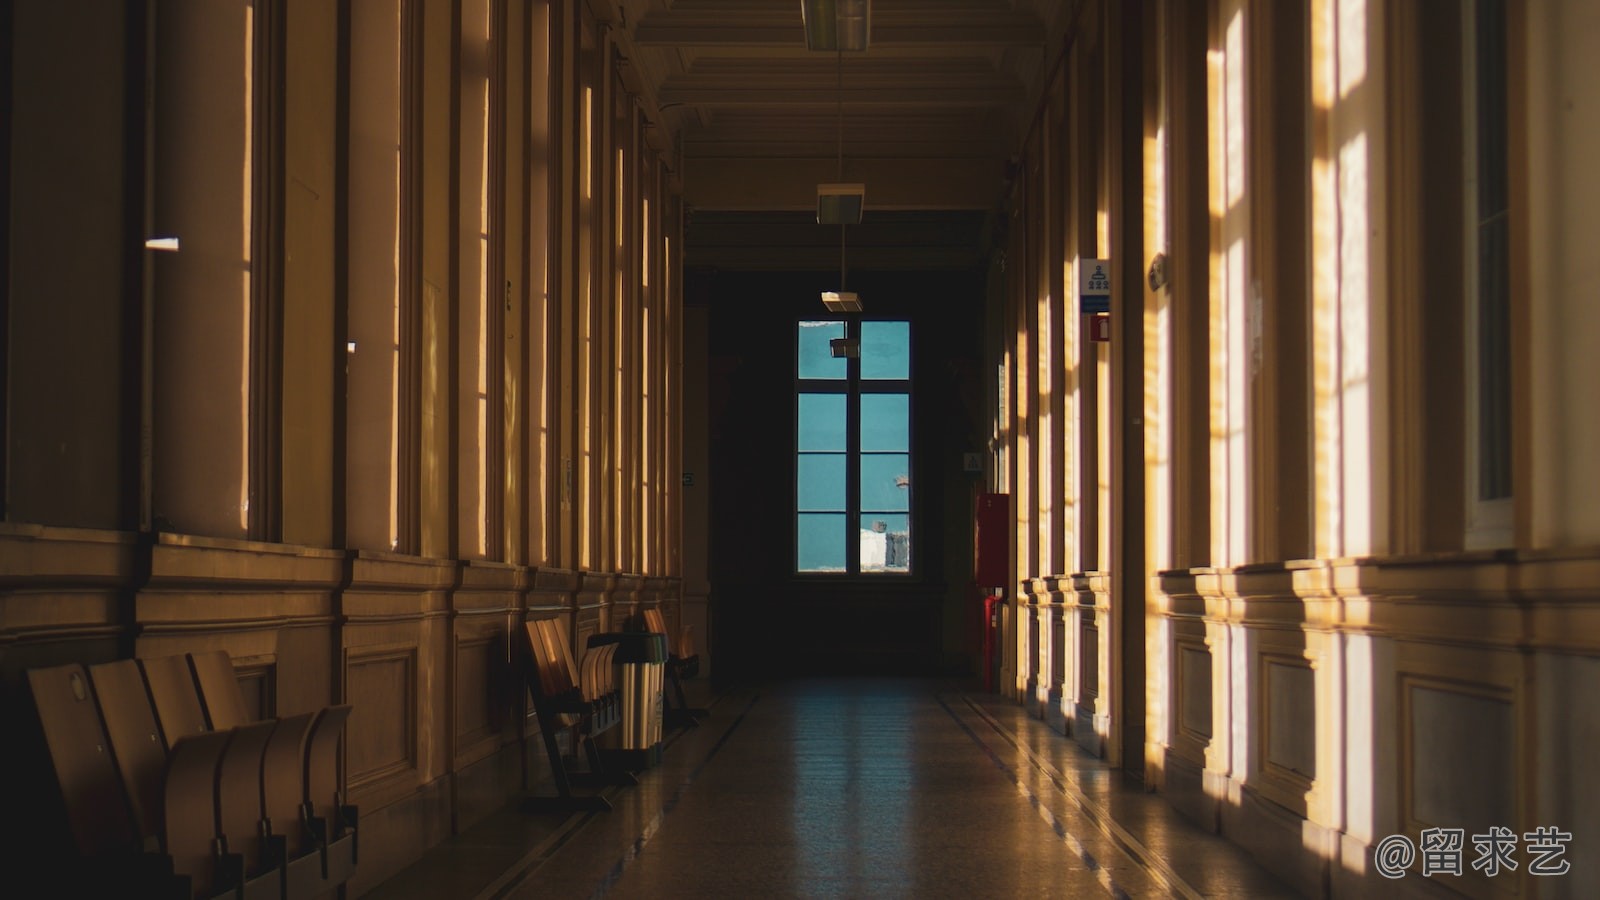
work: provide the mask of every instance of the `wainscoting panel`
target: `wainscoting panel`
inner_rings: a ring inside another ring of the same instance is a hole
[[[1422,826],[1466,828],[1469,834],[1486,833],[1491,826],[1498,825],[1520,830],[1517,812],[1515,779],[1506,776],[1516,772],[1515,709],[1507,694],[1489,685],[1456,683],[1410,675],[1401,677],[1401,707],[1405,722],[1402,777],[1406,819]]]
[[[492,687],[496,674],[504,675],[505,634],[495,627],[487,636],[467,638],[458,631],[454,652],[454,744],[453,749],[454,765],[458,767],[467,765],[493,752],[498,746],[498,727],[505,719],[497,711],[498,700]]]
[[[414,646],[399,645],[383,647],[365,647],[348,651],[345,660],[346,699],[353,707],[346,734],[349,791],[354,797],[373,796],[398,783],[414,788],[418,765],[418,649]]]
[[[1192,762],[1203,763],[1203,749],[1210,741],[1213,729],[1212,684],[1213,675],[1211,653],[1202,636],[1180,636],[1176,638],[1175,691],[1178,714],[1175,725],[1175,744],[1184,745],[1191,751],[1188,755]]]

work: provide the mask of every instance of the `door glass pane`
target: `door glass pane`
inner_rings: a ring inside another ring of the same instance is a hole
[[[806,513],[797,516],[797,569],[804,572],[843,572],[846,568],[846,517],[842,514],[824,514]]]
[[[799,455],[797,477],[797,509],[805,511],[836,511],[846,509],[845,477],[846,473],[846,455],[841,453],[808,453]]]
[[[892,322],[880,322],[868,321],[861,324],[861,345],[860,352],[861,374],[862,379],[885,380],[909,380],[909,323],[904,321]]]
[[[884,451],[908,452],[909,448],[909,397],[905,394],[861,394],[860,402],[861,448],[864,452]]]
[[[799,395],[798,410],[798,449],[802,451],[835,451],[842,452],[846,450],[846,419],[847,399],[845,394],[826,394],[806,393]]]
[[[909,571],[910,551],[909,516],[903,513],[864,513],[861,518],[860,531],[860,570],[864,572]]]
[[[909,510],[908,498],[910,488],[909,454],[863,454],[860,458],[860,507],[863,511],[872,510],[904,512]]]
[[[802,379],[845,379],[848,372],[846,358],[833,358],[830,343],[832,339],[845,337],[845,323],[841,321],[800,321],[798,329],[798,377]]]

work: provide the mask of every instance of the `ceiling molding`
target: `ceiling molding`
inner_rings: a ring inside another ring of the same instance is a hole
[[[876,178],[895,178],[894,163],[944,166],[940,176],[972,171],[997,173],[984,191],[957,174],[951,202],[964,209],[998,192],[1004,160],[1016,153],[1042,79],[1065,27],[1066,15],[1083,0],[873,0],[871,47],[863,53],[817,53],[806,50],[798,0],[586,0],[599,18],[610,23],[628,87],[638,95],[651,127],[646,140],[668,157],[673,168],[744,163],[783,187],[764,192],[785,208],[806,208],[814,204],[814,183],[766,167],[774,160],[806,161],[805,171],[836,171],[842,107],[845,163],[888,163]],[[869,185],[868,204],[891,197],[909,209],[927,201]],[[715,201],[750,209],[736,185],[719,193]],[[698,178],[686,177],[686,190],[693,194]]]

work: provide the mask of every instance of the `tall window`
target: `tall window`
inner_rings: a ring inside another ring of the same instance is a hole
[[[1511,538],[1509,499],[1513,491],[1510,452],[1510,248],[1507,95],[1506,10],[1504,0],[1475,0],[1466,19],[1464,57],[1468,62],[1464,79],[1466,189],[1467,331],[1468,441],[1468,546],[1506,546]]]
[[[907,321],[804,320],[798,323],[796,381],[796,570],[803,573],[909,573],[911,568],[910,329]],[[835,342],[857,342],[859,357],[834,356]]]

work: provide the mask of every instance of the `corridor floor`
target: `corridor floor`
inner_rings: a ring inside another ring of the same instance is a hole
[[[1011,703],[935,681],[834,679],[790,682],[723,695],[706,722],[673,738],[662,765],[643,774],[637,787],[608,792],[614,811],[570,816],[543,832],[529,832],[522,847],[503,846],[497,863],[491,845],[515,839],[491,820],[448,843],[368,896],[386,898],[456,896],[486,898],[829,897],[1286,897],[1295,895],[1230,844],[1187,823],[1160,798],[1127,785],[1105,765]]]

